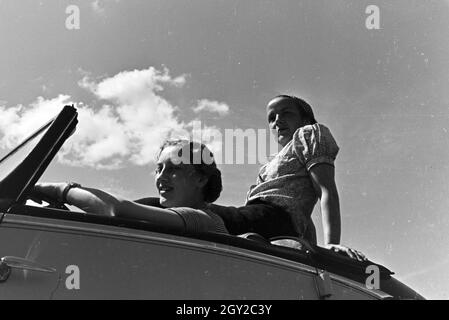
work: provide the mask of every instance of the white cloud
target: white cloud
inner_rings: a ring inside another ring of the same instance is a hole
[[[120,103],[134,103],[148,98],[153,99],[157,93],[164,90],[164,85],[171,85],[177,87],[182,87],[186,81],[186,76],[182,75],[175,78],[171,77],[167,68],[162,71],[159,71],[153,67],[143,70],[126,71],[121,72],[114,76],[106,79],[100,82],[93,91],[99,98],[107,100],[114,100]],[[88,81],[84,80],[86,86]],[[93,87],[91,83],[90,85],[91,89]]]
[[[121,167],[131,151],[131,144],[129,136],[126,134],[125,125],[118,116],[114,114],[113,108],[108,105],[103,105],[99,111],[93,110],[90,106],[77,106],[78,114],[78,123],[76,133],[70,137],[58,155],[58,160],[63,163],[78,166],[86,166],[95,167],[101,169],[113,169]]]
[[[82,79],[78,81],[78,84],[80,87],[92,92],[94,92],[96,87],[96,86],[95,82],[91,81],[88,75],[85,75]]]
[[[130,161],[137,164],[144,164],[149,162],[154,156],[161,141],[174,131],[183,131],[184,124],[178,120],[174,113],[175,109],[169,102],[158,94],[160,92],[164,90],[164,86],[169,85],[176,87],[180,87],[184,85],[185,81],[185,76],[171,77],[168,70],[159,71],[153,67],[143,70],[125,71],[104,80],[97,84],[90,83],[88,86],[99,99],[111,101],[116,104],[116,111],[119,118],[123,124],[123,132],[128,138],[132,146],[130,149]],[[90,82],[84,81],[85,85]]]
[[[58,162],[74,166],[86,166],[101,169],[115,169],[131,164],[144,165],[153,161],[156,153],[162,141],[168,137],[181,136],[189,136],[192,129],[192,122],[184,122],[180,120],[176,113],[177,108],[159,94],[168,86],[180,89],[186,82],[186,75],[172,77],[167,69],[159,70],[152,67],[142,70],[124,71],[103,80],[96,82],[86,76],[77,84],[90,91],[96,96],[97,100],[94,104],[101,107],[95,107],[81,103],[76,104],[78,112],[78,123],[76,133],[71,136],[57,155]],[[41,97],[28,106],[19,105],[12,107],[0,106],[0,148],[12,148],[32,132],[56,115],[64,105],[73,103],[69,95],[60,95],[56,98],[47,100]],[[204,135],[218,130],[217,128],[203,125],[201,129]],[[211,149],[217,151],[220,147],[221,141],[214,141]]]
[[[24,139],[55,116],[65,104],[71,104],[67,95],[59,95],[57,98],[46,100],[44,98],[40,97],[28,107],[21,105],[8,108],[4,106],[0,108],[0,147],[5,148],[11,148],[15,146]]]
[[[207,111],[213,113],[218,113],[219,116],[224,116],[228,114],[230,109],[228,105],[226,103],[204,99],[198,101],[197,106],[193,108],[193,112],[198,113],[203,111]]]

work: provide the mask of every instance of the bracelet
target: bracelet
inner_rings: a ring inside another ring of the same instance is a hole
[[[64,189],[62,193],[61,200],[62,198],[62,203],[68,203],[67,199],[67,195],[70,190],[70,189],[75,188],[80,188],[81,186],[80,184],[73,182],[71,182],[67,184],[67,185]]]

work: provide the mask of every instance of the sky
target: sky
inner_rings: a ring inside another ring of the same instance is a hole
[[[357,248],[370,258],[394,271],[396,277],[429,299],[449,299],[449,215],[449,75],[449,1],[313,0],[201,0],[180,1],[170,0],[92,0],[74,1],[0,0],[0,156],[5,154],[25,137],[52,117],[66,104],[76,103],[79,114],[77,131],[67,142],[42,178],[46,181],[77,181],[83,185],[96,187],[134,199],[156,194],[153,175],[155,154],[164,137],[186,135],[199,124],[203,135],[225,136],[226,130],[267,130],[265,108],[268,101],[277,94],[293,94],[304,98],[312,105],[317,120],[330,128],[340,148],[335,165],[342,213],[342,244]],[[255,182],[259,166],[248,146],[229,145],[230,140],[210,140],[211,149],[225,157],[230,149],[247,155],[241,164],[237,160],[220,163],[224,188],[218,203],[226,205],[243,205],[249,186]],[[371,14],[365,11],[370,4],[379,7],[379,28],[367,28],[366,22]],[[313,218],[317,227],[318,242],[322,244],[320,209],[315,207]],[[78,9],[79,26],[76,22],[72,5]]]

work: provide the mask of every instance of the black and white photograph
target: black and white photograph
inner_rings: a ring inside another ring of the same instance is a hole
[[[174,301],[163,315],[215,318],[223,315],[272,316],[281,310],[276,300],[449,300],[449,20],[449,0],[4,0],[0,2],[0,300],[147,300]]]

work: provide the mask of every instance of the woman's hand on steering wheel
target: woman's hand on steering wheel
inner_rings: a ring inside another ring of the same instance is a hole
[[[46,207],[61,209],[70,211],[64,204],[62,197],[63,192],[68,183],[37,183],[31,193],[29,197],[32,200],[40,204],[44,201],[50,204]]]

